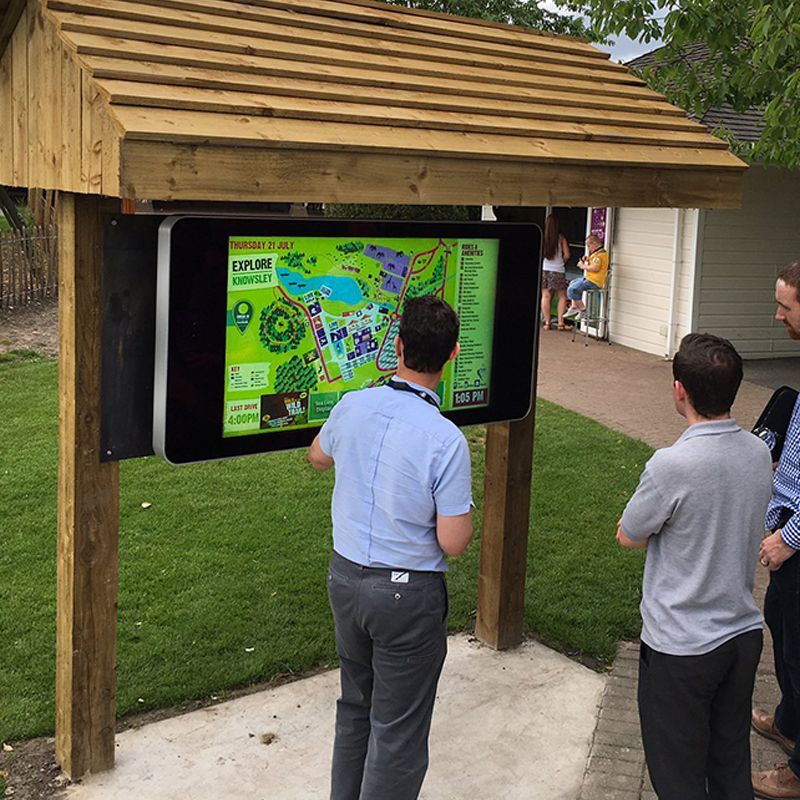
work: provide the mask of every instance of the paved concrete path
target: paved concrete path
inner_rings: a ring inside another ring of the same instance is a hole
[[[440,684],[431,740],[431,766],[420,798],[428,800],[574,800],[579,792],[605,678],[532,640],[508,653],[499,653],[464,635],[449,637],[449,652]],[[322,800],[327,797],[334,708],[338,690],[338,670],[124,732],[117,737],[117,766],[112,772],[93,776],[67,790],[69,800]]]
[[[542,333],[539,373],[539,393],[541,397],[595,419],[608,427],[644,441],[656,448],[670,445],[685,428],[684,420],[674,411],[670,391],[672,379],[671,362],[619,346],[589,341],[586,347],[579,337],[573,342],[569,334],[552,331]],[[584,781],[579,796],[580,800],[656,800],[647,774],[640,738],[636,697],[638,661],[638,643],[622,643],[602,699]],[[775,388],[784,384],[800,387],[800,360],[779,359],[746,364],[744,380],[732,412],[742,427],[751,428]],[[754,704],[772,709],[778,698],[770,637],[767,631],[754,694]],[[778,745],[754,734],[751,738],[754,765],[757,769],[766,768],[784,758]],[[767,571],[759,567],[757,574],[756,597],[761,605],[768,580]]]
[[[675,441],[685,428],[685,422],[674,409],[671,393],[672,375],[670,362],[658,357],[619,346],[591,340],[584,346],[582,336],[572,342],[570,333],[551,331],[542,331],[538,375],[538,392],[539,396],[591,418],[610,428],[646,442],[655,448],[667,446]],[[761,385],[745,380],[733,409],[734,415],[743,427],[751,428],[772,392],[768,385]],[[800,359],[798,361],[793,385],[800,385]],[[761,378],[765,383],[772,375],[762,368]],[[781,368],[773,368],[773,372],[780,376]]]

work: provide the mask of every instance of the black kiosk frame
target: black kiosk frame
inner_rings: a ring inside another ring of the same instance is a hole
[[[533,374],[541,233],[536,225],[512,223],[384,222],[366,220],[184,217],[163,220],[159,237],[153,432],[153,449],[174,465],[307,446],[320,427],[297,428],[225,437],[223,431],[228,241],[233,236],[269,236],[431,239],[490,239],[499,241],[492,347],[492,363],[488,406],[450,410],[444,413],[459,426],[525,418],[530,408]]]

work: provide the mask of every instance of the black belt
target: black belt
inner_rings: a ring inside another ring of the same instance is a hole
[[[430,576],[443,575],[442,571],[416,570],[400,567],[371,567],[363,565],[346,558],[334,550],[333,553],[333,560],[342,563],[344,567],[379,577],[391,578],[399,573],[406,573],[423,577]]]

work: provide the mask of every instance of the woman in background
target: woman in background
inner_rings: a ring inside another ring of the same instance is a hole
[[[543,251],[543,272],[541,306],[541,310],[544,320],[544,329],[549,330],[551,326],[551,305],[553,292],[557,293],[557,330],[565,330],[564,315],[567,303],[567,282],[565,274],[565,266],[570,257],[570,251],[566,238],[560,233],[558,221],[554,214],[549,214],[545,221]]]

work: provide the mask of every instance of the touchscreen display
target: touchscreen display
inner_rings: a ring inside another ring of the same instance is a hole
[[[443,298],[460,315],[460,355],[445,367],[438,389],[443,414],[459,426],[522,418],[531,408],[539,309],[538,296],[541,233],[530,224],[230,217],[169,216],[159,224],[155,365],[153,383],[153,450],[172,463],[186,463],[307,446],[345,392],[386,384],[396,372],[395,338],[408,299],[431,294]]]
[[[464,237],[299,236],[272,232],[267,235],[228,236],[225,370],[223,381],[222,434],[225,438],[321,425],[343,393],[387,382],[396,370],[395,341],[404,304],[407,299],[429,294],[441,297],[455,309],[461,321],[459,358],[447,365],[438,389],[444,411],[489,406],[499,247],[499,239]]]

